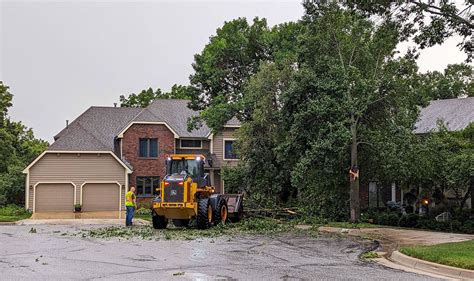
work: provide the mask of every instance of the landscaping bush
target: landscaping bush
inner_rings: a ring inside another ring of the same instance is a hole
[[[136,215],[151,215],[151,211],[150,208],[139,208],[136,212],[135,211]]]
[[[32,215],[31,214],[30,212],[24,208],[20,206],[12,204],[1,207],[0,208],[0,221],[7,221],[5,222],[15,221],[28,218]]]
[[[11,204],[1,207],[0,210],[0,216],[19,216],[27,214],[31,214],[25,208],[17,205]]]
[[[468,234],[474,234],[474,220],[470,220],[472,221],[465,222],[464,224],[460,225],[459,230],[460,232]]]
[[[398,226],[399,218],[397,214],[393,213],[380,213],[376,218],[376,223],[382,225],[394,226]]]
[[[152,207],[152,202],[150,201],[144,201],[142,202],[137,202],[137,210],[142,209],[148,209],[148,212]]]
[[[404,227],[416,227],[419,217],[417,214],[406,214],[408,215],[404,215],[400,218],[399,225],[399,226]]]
[[[474,234],[474,221],[472,213],[472,210],[465,210],[455,216],[454,215],[452,220],[444,222],[438,222],[432,217],[424,216],[420,216],[417,214],[412,213],[400,216],[393,212],[377,212],[377,210],[367,210],[361,217],[361,222],[369,222],[381,225],[416,228],[428,230],[448,232],[456,232],[470,234]]]

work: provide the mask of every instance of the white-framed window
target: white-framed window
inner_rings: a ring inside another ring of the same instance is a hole
[[[180,148],[191,149],[201,149],[202,147],[202,140],[192,139],[180,139]]]
[[[223,159],[226,160],[237,160],[239,159],[237,154],[235,150],[235,139],[224,139],[223,142]]]

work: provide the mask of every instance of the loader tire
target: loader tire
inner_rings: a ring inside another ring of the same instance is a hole
[[[189,224],[190,220],[188,219],[173,219],[172,222],[174,226],[179,227],[187,227]]]
[[[212,222],[212,207],[210,203],[208,198],[203,198],[198,201],[198,212],[196,217],[196,221],[198,229],[206,229],[210,227]]]
[[[164,229],[167,227],[168,221],[164,216],[160,216],[153,212],[152,219],[153,228],[156,229]]]
[[[228,208],[226,200],[222,198],[220,198],[217,205],[213,211],[213,221],[214,225],[217,225],[221,223],[226,223],[226,222],[228,218]]]

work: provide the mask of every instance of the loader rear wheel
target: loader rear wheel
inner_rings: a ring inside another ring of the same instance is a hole
[[[189,224],[190,220],[188,219],[173,219],[172,222],[174,226],[179,227],[187,227]]]
[[[227,201],[221,198],[218,204],[214,210],[213,215],[213,221],[215,225],[217,225],[222,222],[223,223],[225,223],[227,221],[228,215],[228,207],[226,202]]]
[[[211,226],[212,218],[212,207],[210,203],[208,198],[204,198],[199,200],[198,205],[198,212],[196,218],[197,227],[200,229],[206,229],[210,227]]]
[[[153,228],[156,229],[164,229],[167,227],[168,221],[164,216],[160,216],[153,212],[152,218]]]

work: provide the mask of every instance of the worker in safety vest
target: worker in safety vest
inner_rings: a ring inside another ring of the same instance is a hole
[[[132,221],[134,216],[134,212],[136,207],[136,202],[135,187],[131,187],[129,192],[127,192],[125,196],[126,202],[125,201],[126,209],[126,226],[132,226]]]

